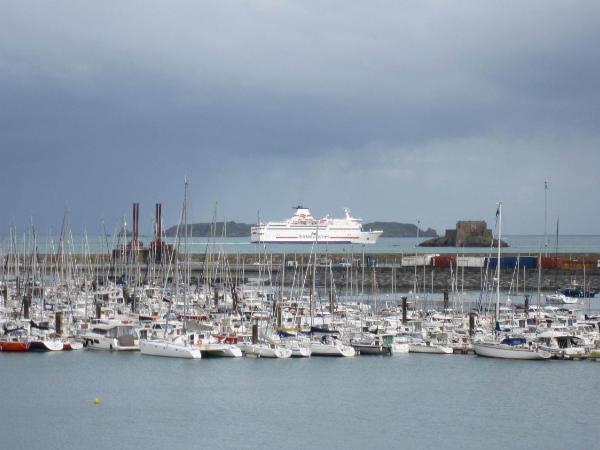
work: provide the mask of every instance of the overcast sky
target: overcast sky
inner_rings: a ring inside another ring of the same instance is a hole
[[[600,1],[586,1],[306,1],[61,1],[45,2],[17,0],[0,3],[0,234],[7,234],[11,222],[22,228],[32,217],[39,230],[59,229],[65,207],[69,209],[74,230],[99,231],[102,217],[112,230],[135,200],[141,203],[142,229],[151,230],[154,202],[163,202],[167,225],[175,224],[182,204],[184,176],[190,180],[191,220],[209,221],[216,203],[218,218],[249,222],[286,217],[300,201],[317,215],[342,215],[345,205],[364,220],[416,221],[442,232],[460,219],[483,219],[493,223],[497,200],[504,201],[504,230],[508,233],[544,233],[544,179],[550,180],[548,216],[549,231],[560,214],[561,233],[600,234],[599,170],[600,159]]]

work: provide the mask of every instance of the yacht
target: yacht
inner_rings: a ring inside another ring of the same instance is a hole
[[[390,353],[392,356],[395,355],[405,354],[409,353],[409,344],[408,340],[402,337],[399,337],[393,334],[387,334],[382,336],[384,344],[390,349]]]
[[[251,241],[259,243],[319,243],[368,244],[374,244],[384,231],[362,231],[362,219],[352,217],[349,210],[345,208],[345,217],[340,219],[327,217],[321,218],[314,217],[308,209],[302,206],[296,206],[295,213],[290,219],[280,222],[259,223],[251,228]]]
[[[453,350],[451,347],[427,340],[423,340],[419,341],[414,341],[409,343],[409,353],[418,353],[441,354],[452,354]]]
[[[282,339],[282,345],[289,349],[293,352],[291,356],[295,358],[299,358],[310,357],[312,352],[311,351],[310,340],[306,339],[302,339],[295,337],[297,338],[288,338]]]
[[[311,343],[311,356],[324,356],[347,357],[355,356],[356,352],[354,348],[351,346],[343,344],[341,340],[333,335],[328,334],[321,336],[313,336]]]
[[[355,352],[361,355],[391,355],[391,347],[385,343],[382,336],[363,333],[351,339],[350,344],[354,348]]]
[[[552,356],[551,353],[538,347],[538,345],[526,340],[525,338],[504,338],[500,343],[492,342],[473,343],[473,351],[479,356],[489,357],[503,359],[538,360],[543,360],[548,359]]]
[[[190,334],[188,335],[181,335],[171,339],[167,338],[161,339],[142,340],[140,344],[140,350],[142,354],[152,356],[173,357],[191,359],[201,359],[201,352],[200,347],[195,343],[195,334]]]
[[[138,351],[140,348],[137,327],[131,323],[123,323],[123,321],[97,321],[93,323],[90,330],[82,336],[86,346],[90,349],[118,351]]]
[[[290,358],[292,355],[292,350],[283,346],[271,343],[244,343],[239,345],[246,357],[263,358]]]
[[[198,335],[198,345],[201,350],[204,357],[242,357],[243,355],[242,350],[235,344],[222,341],[207,333]]]
[[[577,304],[579,300],[578,301],[578,297],[570,297],[561,292],[556,292],[558,293],[546,295],[546,303],[552,305],[562,305]]]

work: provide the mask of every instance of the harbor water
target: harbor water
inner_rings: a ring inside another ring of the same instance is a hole
[[[490,248],[423,247],[417,247],[417,244],[428,239],[411,237],[401,238],[390,238],[382,237],[374,244],[365,245],[359,244],[317,244],[316,251],[320,254],[329,253],[358,255],[364,252],[368,254],[413,254],[417,252],[421,254],[488,254]],[[533,255],[540,253],[600,253],[600,235],[571,235],[561,236],[558,245],[550,239],[548,246],[544,245],[545,239],[543,235],[509,235],[502,238],[510,245],[505,251],[512,254]],[[187,245],[190,252],[196,254],[214,253],[237,254],[275,253],[298,254],[306,254],[316,250],[309,244],[262,244],[250,243],[250,237],[213,238],[195,237],[189,240]],[[63,245],[65,252],[76,254],[92,254],[107,253],[123,244],[126,239],[115,236],[108,237],[98,236],[81,237],[75,236]],[[13,244],[8,236],[0,239],[0,249],[6,255],[14,246],[18,252],[31,253],[31,241],[21,235]],[[37,252],[43,254],[57,254],[59,247],[58,239],[40,236],[36,242]],[[147,245],[152,241],[153,236],[142,236],[141,240]],[[166,243],[175,244],[176,238],[165,238]]]
[[[240,358],[189,360],[149,357],[136,353],[82,352],[50,352],[42,354],[0,354],[0,376],[3,381],[0,414],[2,449],[96,449],[135,448],[280,449],[323,448],[344,449],[389,448],[450,449],[512,449],[597,449],[600,438],[598,403],[600,396],[600,363],[588,361],[511,361],[461,355],[429,355],[409,354],[391,357],[320,358],[271,360]]]

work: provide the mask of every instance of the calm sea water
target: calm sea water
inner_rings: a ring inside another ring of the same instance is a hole
[[[145,449],[184,448],[228,449],[377,448],[462,449],[505,448],[584,449],[599,448],[600,363],[551,361],[539,362],[502,361],[471,356],[410,354],[397,357],[314,358],[303,360],[211,359],[195,361],[150,357],[139,355],[85,351],[38,354],[0,354],[0,375],[3,381],[0,411],[0,440],[2,448],[102,449],[129,448]],[[102,402],[96,407],[92,401],[96,395]]]
[[[405,253],[414,254],[415,250],[419,253],[466,254],[473,253],[482,254],[488,252],[488,248],[416,248],[417,244],[429,238],[380,238],[375,244],[369,245],[349,244],[317,245],[318,253],[344,253],[360,255],[363,251],[367,254],[396,253],[400,255]],[[560,236],[558,247],[550,236],[548,247],[544,246],[544,235],[510,235],[502,238],[511,246],[506,251],[511,253],[532,254],[536,255],[540,252],[578,253],[587,252],[600,253],[600,235],[584,235]],[[212,240],[205,238],[192,238],[187,245],[191,253],[220,252],[234,254],[253,254],[261,252],[294,254],[311,253],[313,245],[307,244],[270,244],[262,245],[250,243],[250,238],[219,238]],[[118,237],[107,237],[93,236],[86,239],[82,237],[75,237],[64,245],[71,253],[108,253],[111,249],[119,247]],[[58,248],[58,239],[41,236],[37,238],[36,247],[40,253],[56,253]],[[17,241],[18,250],[30,254],[32,246],[31,240],[20,236]],[[4,237],[0,242],[0,250],[5,254],[12,248],[9,237]],[[142,240],[146,246],[151,242],[152,237],[142,236]],[[167,242],[174,244],[176,239],[166,238]]]

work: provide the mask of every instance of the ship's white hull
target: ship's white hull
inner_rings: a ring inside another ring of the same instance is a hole
[[[332,231],[320,230],[317,233],[316,229],[303,231],[271,230],[265,227],[252,227],[251,239],[253,243],[287,243],[310,244],[314,243],[323,244],[374,244],[383,232],[380,231],[366,232],[360,231],[360,232],[340,234]]]

